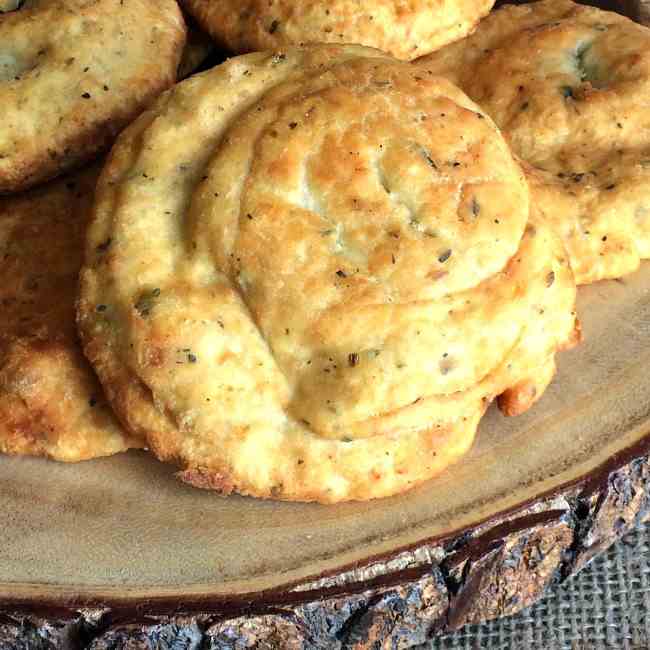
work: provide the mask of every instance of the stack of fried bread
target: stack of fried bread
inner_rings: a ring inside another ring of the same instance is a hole
[[[493,400],[507,417],[531,408],[553,379],[560,351],[580,343],[575,285],[632,273],[650,251],[650,30],[621,16],[562,0],[504,7],[489,14],[491,0],[324,2],[184,0],[180,3],[206,33],[237,56],[188,78],[210,48],[207,36],[195,36],[187,47],[185,19],[176,0],[28,0],[0,5],[0,194],[0,301],[0,452],[76,462],[140,447],[177,467],[179,479],[196,487],[267,498],[332,503],[397,495],[443,472],[472,446],[480,420]]]

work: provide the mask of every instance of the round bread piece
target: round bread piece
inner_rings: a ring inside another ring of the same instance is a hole
[[[494,4],[494,0],[348,0],[223,0],[182,0],[182,4],[215,39],[225,47],[239,53],[310,43],[357,43],[381,49],[400,59],[410,60],[433,51],[470,33],[480,19],[488,13]]]
[[[575,341],[575,287],[564,249],[549,229],[529,224],[528,190],[524,175],[492,122],[457,88],[420,67],[397,61],[361,46],[324,46],[238,57],[176,86],[120,136],[98,185],[94,215],[89,232],[78,316],[84,347],[121,419],[163,459],[179,463],[182,479],[197,486],[264,497],[328,502],[379,497],[401,492],[442,471],[469,448],[487,404],[500,394],[505,412],[521,412],[540,396],[553,375],[555,351]]]
[[[158,94],[174,82],[185,39],[185,25],[175,0],[26,0],[18,11],[0,15],[0,105],[3,109],[0,124],[0,193],[16,192],[53,177],[89,159],[110,145],[115,136]]]
[[[141,444],[122,430],[105,399],[101,388],[78,343],[74,318],[79,269],[82,261],[84,232],[91,206],[98,168],[94,167],[20,195],[0,199],[0,306],[0,453],[40,455],[63,461],[76,461],[113,454]]]
[[[0,453],[46,456],[55,460],[73,462],[109,455],[144,445],[123,430],[108,405],[95,374],[82,353],[75,327],[75,307],[86,226],[101,164],[97,163],[84,171],[68,175],[45,186],[10,197],[0,197],[0,271],[6,280],[0,289],[0,303],[4,307],[0,319]],[[179,75],[187,76],[207,55],[209,49],[204,38],[199,34],[185,49]]]
[[[606,278],[616,278],[637,269],[641,260],[650,256],[650,30],[619,15],[563,0],[547,0],[521,6],[506,6],[485,19],[473,35],[422,60],[435,74],[445,74],[486,110],[508,138],[515,153],[527,162],[533,202],[541,217],[560,234],[568,250],[578,284]]]

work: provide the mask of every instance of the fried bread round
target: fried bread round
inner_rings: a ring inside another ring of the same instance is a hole
[[[98,169],[94,167],[16,196],[0,198],[0,303],[0,453],[40,455],[63,461],[76,461],[113,454],[141,444],[123,431],[116,419],[90,366],[83,356],[75,329],[75,304],[85,229],[90,210]]]
[[[409,60],[433,51],[470,33],[479,20],[488,13],[494,4],[494,0],[378,0],[360,2],[356,0],[236,0],[182,0],[182,4],[215,39],[224,46],[238,53],[309,43],[357,43],[382,49],[401,59]]]
[[[0,126],[0,193],[16,192],[53,177],[91,158],[110,145],[115,136],[158,94],[174,82],[185,39],[185,27],[180,10],[174,0],[26,0],[18,11],[0,15],[0,105],[3,111]]]
[[[554,373],[555,351],[575,341],[575,285],[561,241],[546,228],[529,223],[528,188],[523,174],[491,120],[457,88],[419,68],[361,46],[325,46],[240,56],[174,87],[120,136],[99,182],[81,284],[78,320],[85,349],[119,417],[162,459],[179,463],[182,479],[197,486],[264,497],[328,502],[379,497],[402,492],[440,472],[469,448],[486,407],[499,394],[505,412],[521,412],[540,396]]]
[[[533,202],[541,217],[560,234],[568,250],[578,284],[606,278],[615,278],[637,269],[641,259],[650,257],[650,54],[650,30],[622,16],[563,0],[547,0],[533,4],[503,7],[484,20],[473,35],[423,59],[430,71],[447,76],[483,107],[502,130],[516,154],[528,163]]]
[[[73,462],[109,455],[144,445],[124,431],[108,405],[96,376],[82,353],[75,326],[75,307],[86,226],[101,162],[83,171],[67,175],[42,187],[9,197],[0,197],[0,270],[5,281],[0,291],[0,303],[4,311],[0,317],[0,453],[46,456],[55,460]],[[198,33],[186,45],[178,76],[188,76],[211,50],[202,34]]]

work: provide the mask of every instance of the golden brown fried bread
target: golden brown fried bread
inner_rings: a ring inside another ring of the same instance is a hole
[[[458,88],[418,67],[358,46],[321,46],[278,53],[257,53],[239,57],[176,86],[119,137],[99,183],[82,278],[78,320],[86,353],[96,369],[114,408],[135,435],[143,435],[159,458],[179,463],[185,481],[227,493],[328,502],[379,497],[401,492],[443,470],[470,447],[479,420],[491,400],[502,393],[506,412],[523,411],[541,394],[553,375],[555,350],[572,342],[575,334],[575,287],[564,249],[548,228],[529,224],[528,191],[523,174],[492,122]]]
[[[473,35],[423,59],[432,72],[445,74],[490,114],[509,140],[515,152],[528,163],[533,202],[541,217],[563,237],[578,283],[618,277],[637,269],[641,259],[650,257],[650,30],[621,16],[563,0],[550,0],[522,6],[506,6],[486,18]]]
[[[69,175],[40,188],[11,197],[0,197],[0,268],[7,279],[0,292],[3,314],[0,318],[0,453],[42,455],[57,460],[72,462],[108,455],[143,445],[120,427],[105,399],[101,387],[81,350],[74,321],[74,305],[77,294],[77,279],[82,260],[84,234],[100,166],[96,164],[88,170]],[[204,35],[194,29],[183,53],[178,76],[187,76],[200,64],[212,48]]]
[[[77,279],[82,260],[84,234],[100,166],[96,164],[88,170],[69,175],[41,188],[10,197],[0,197],[0,268],[7,279],[0,293],[4,317],[0,316],[0,453],[43,455],[58,460],[72,462],[108,455],[143,445],[120,427],[105,399],[101,387],[83,354],[76,334],[74,307],[77,294]],[[178,76],[188,76],[212,49],[203,34],[195,30],[184,51]]]
[[[0,453],[43,455],[59,460],[74,461],[112,454],[140,444],[122,430],[107,403],[97,379],[83,355],[76,334],[74,314],[78,272],[82,261],[82,241],[99,170],[92,168],[19,195],[0,198],[0,319]]]
[[[409,60],[433,51],[470,33],[479,20],[488,13],[494,4],[494,0],[363,0],[205,0],[182,0],[182,4],[219,43],[235,52],[246,52],[309,43],[358,43],[382,49],[401,59]]]
[[[185,39],[185,25],[175,0],[27,0],[19,10],[0,15],[0,105],[3,109],[0,124],[0,193],[14,192],[35,185],[91,158],[110,144],[119,131],[135,117],[158,94],[174,82]]]

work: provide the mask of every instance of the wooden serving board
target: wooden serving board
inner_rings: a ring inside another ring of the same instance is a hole
[[[549,584],[572,574],[650,512],[650,262],[626,279],[582,287],[578,302],[586,340],[583,345],[560,356],[558,376],[538,405],[523,417],[505,419],[494,408],[486,416],[471,454],[439,478],[403,496],[368,503],[333,506],[279,503],[236,497],[223,498],[182,485],[173,476],[173,469],[140,452],[73,466],[32,459],[0,457],[0,648],[292,648],[405,648],[424,641],[428,635],[515,612],[537,600]],[[620,10],[641,20],[647,4],[619,5]]]

